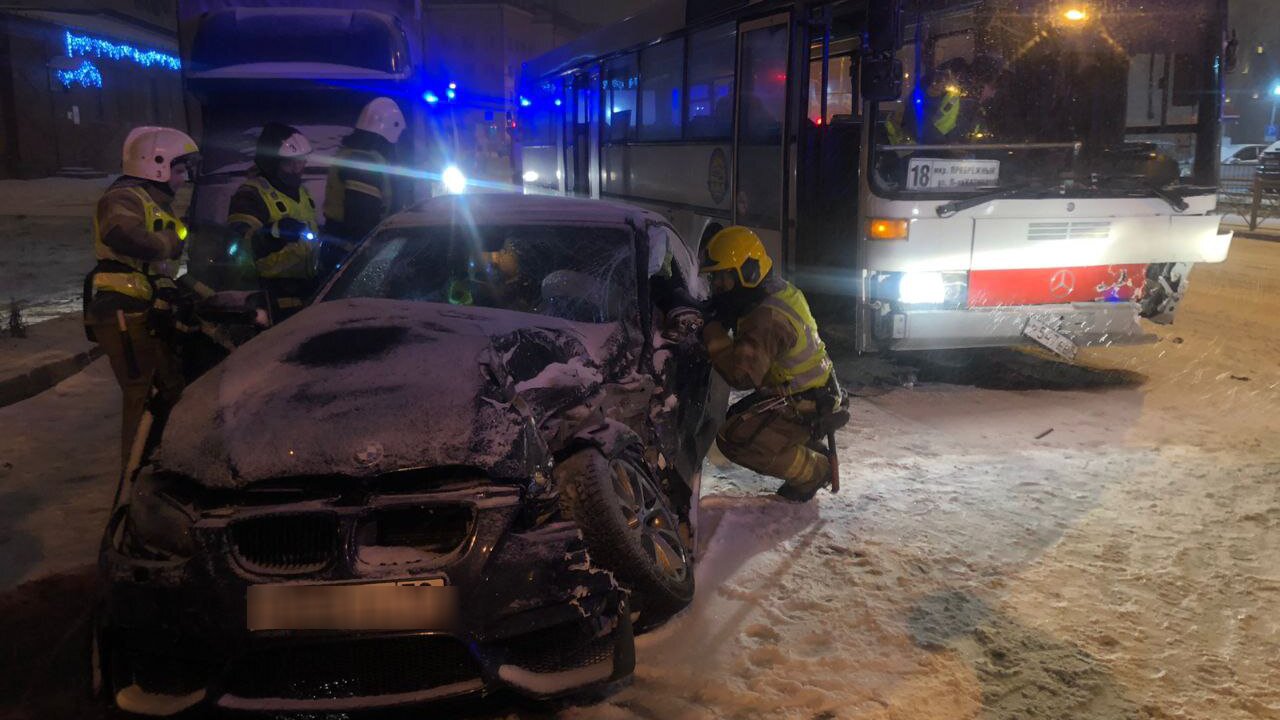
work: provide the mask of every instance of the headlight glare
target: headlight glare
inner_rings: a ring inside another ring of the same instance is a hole
[[[946,298],[946,284],[942,272],[907,272],[902,275],[899,286],[899,301],[906,304],[942,304]]]

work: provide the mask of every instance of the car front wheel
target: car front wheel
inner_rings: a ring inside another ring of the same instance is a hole
[[[595,562],[611,571],[637,594],[638,628],[653,627],[685,607],[693,598],[694,582],[692,554],[681,534],[680,518],[659,482],[635,453],[626,452],[608,458],[597,448],[585,448],[558,464],[555,472],[569,511],[579,525]]]

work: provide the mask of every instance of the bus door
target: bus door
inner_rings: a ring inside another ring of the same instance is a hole
[[[817,295],[836,297],[854,292],[850,282],[856,265],[858,176],[861,136],[861,104],[856,99],[856,83],[861,32],[866,21],[863,11],[843,3],[815,9],[810,28],[807,83],[804,87],[808,111],[800,126],[796,178],[796,242],[793,252],[796,281]]]
[[[566,114],[565,163],[567,193],[582,196],[599,197],[598,167],[599,129],[598,89],[600,80],[599,68],[593,68],[588,71],[574,74],[566,83],[567,103],[570,109]]]
[[[739,27],[738,97],[735,127],[733,222],[756,229],[772,257],[782,259],[782,231],[785,183],[783,138],[787,103],[789,34],[789,15],[785,13],[741,23]]]

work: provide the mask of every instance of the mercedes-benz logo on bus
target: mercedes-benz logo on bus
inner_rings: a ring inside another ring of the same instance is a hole
[[[1049,283],[1049,290],[1052,295],[1057,298],[1065,298],[1071,295],[1075,288],[1076,279],[1071,271],[1064,269],[1060,269],[1051,276]]]

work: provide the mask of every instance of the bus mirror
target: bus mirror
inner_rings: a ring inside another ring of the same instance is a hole
[[[860,82],[862,98],[867,101],[890,101],[899,99],[902,95],[902,90],[904,71],[902,61],[893,56],[876,58],[867,58],[862,61]]]
[[[864,41],[864,49],[868,54],[877,55],[898,51],[901,29],[901,12],[899,0],[880,0],[869,4],[867,19],[867,29]]]

